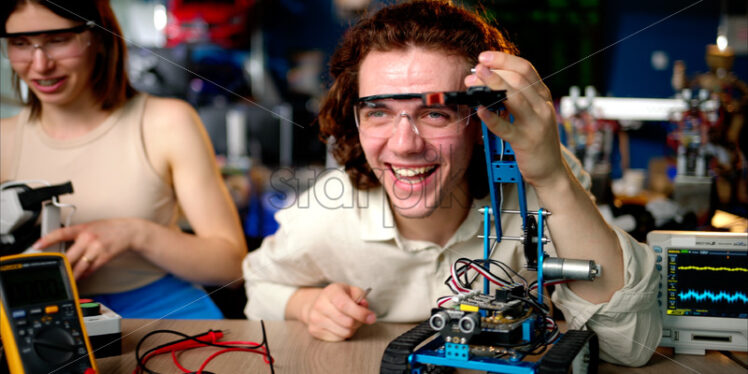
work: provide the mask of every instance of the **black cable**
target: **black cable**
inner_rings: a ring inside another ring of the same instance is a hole
[[[163,348],[191,340],[207,346],[212,346],[222,348],[258,349],[264,346],[266,351],[265,354],[271,369],[271,373],[274,373],[272,358],[269,353],[269,346],[267,343],[264,324],[261,320],[262,335],[263,339],[262,342],[256,345],[222,345],[200,340],[197,338],[212,332],[218,332],[215,330],[208,330],[208,332],[202,333],[192,336],[187,335],[177,331],[164,329],[160,330],[154,330],[143,336],[137,344],[134,352],[138,368],[150,374],[160,374],[147,368],[146,363],[141,361],[151,353]],[[139,352],[141,346],[148,337],[162,333],[167,333],[184,337],[182,339],[178,339],[155,347],[147,351],[141,356]],[[209,373],[206,370],[202,373]]]
[[[461,258],[456,261],[462,264],[455,269],[456,273],[456,282],[460,287],[470,288],[470,283],[467,274],[473,265],[480,266],[487,274],[508,285],[515,283],[511,272],[523,281],[523,296],[510,295],[510,298],[519,300],[527,307],[534,309],[536,312],[536,317],[539,321],[538,326],[535,330],[540,332],[533,335],[528,341],[510,344],[495,344],[498,346],[514,349],[528,355],[538,355],[544,353],[551,341],[548,341],[558,333],[558,326],[554,325],[551,330],[547,330],[548,326],[546,319],[550,317],[550,308],[543,304],[538,303],[532,296],[530,289],[532,285],[537,284],[537,280],[528,285],[527,280],[516,271],[501,261],[495,260],[471,260],[467,258]],[[511,281],[508,281],[497,275],[486,268],[486,264],[498,266]],[[443,282],[455,293],[457,293],[452,286],[452,276],[451,275]]]
[[[461,272],[464,278],[460,285],[466,288],[470,288],[471,284],[471,283],[468,276],[468,270],[464,270],[470,265],[468,264],[464,264],[457,268],[456,270],[458,275],[458,277]],[[466,258],[462,258],[457,261],[465,260],[466,261],[470,261],[470,260]]]
[[[265,352],[271,372],[271,374],[274,374],[273,360],[271,354],[270,355],[269,343],[266,338],[265,326],[263,320],[260,320],[262,333],[262,342],[265,346]]]
[[[530,355],[535,355],[543,353],[547,347],[551,342],[548,341],[550,337],[554,336],[558,330],[558,326],[556,326],[550,331],[546,330],[547,324],[546,318],[550,318],[549,309],[543,305],[539,305],[534,299],[527,297],[510,296],[510,298],[519,300],[532,307],[537,310],[539,316],[542,323],[542,332],[539,337],[531,339],[528,349],[521,351]]]
[[[491,259],[493,260],[490,261],[498,266],[500,266],[504,271],[508,270],[524,281],[524,285],[528,283],[526,278],[518,273],[518,272],[511,267],[506,264],[506,263],[496,260]],[[510,278],[512,278],[511,275]]]
[[[154,330],[142,337],[136,346],[134,353],[136,358],[137,367],[146,372],[152,374],[159,374],[149,369],[148,369],[142,360],[154,351],[189,340],[195,340],[204,343],[195,338],[206,334],[204,333],[199,334],[192,337],[177,331],[171,330]],[[139,353],[141,345],[145,342],[145,340],[151,336],[160,333],[169,333],[185,337],[185,338],[166,343],[153,348],[147,351],[141,356]],[[208,333],[213,332],[212,328]]]
[[[450,283],[451,277],[449,277],[444,283],[450,290],[453,294],[459,294],[459,291],[454,289],[452,286],[451,281]]]
[[[522,295],[509,295],[510,299],[520,300],[528,308],[534,309],[533,315],[536,320],[536,328],[529,341],[510,344],[495,344],[509,349],[514,349],[527,355],[538,355],[544,353],[552,342],[552,338],[558,336],[558,326],[554,324],[552,329],[548,330],[549,324],[547,320],[550,316],[550,308],[544,304],[538,302],[531,291],[532,286],[537,285],[537,280],[528,284],[527,279],[503,262],[492,259],[473,260],[466,258],[460,258],[455,262],[461,265],[455,268],[455,282],[459,287],[470,288],[471,283],[468,274],[473,265],[480,267],[488,275],[508,285],[515,285],[515,276],[523,281],[523,288]],[[509,278],[509,282],[490,270],[491,265],[497,266]],[[460,294],[453,287],[453,278],[451,274],[444,282],[453,293]]]
[[[745,362],[741,360],[732,353],[733,352],[727,351],[719,351],[720,353],[728,358],[740,366],[746,369],[748,369],[748,363]]]
[[[550,316],[550,309],[547,305],[543,304],[539,304],[536,299],[537,295],[533,295],[529,290],[526,290],[525,297],[520,299],[525,300],[530,303],[534,306],[539,310],[543,312],[544,315],[549,316]],[[515,298],[521,298],[519,297],[515,296]]]
[[[467,278],[467,271],[462,274],[465,278],[464,281],[460,279],[460,272],[464,269],[466,265],[464,264],[459,267],[455,269],[456,275],[455,279],[459,286],[465,288],[470,288]],[[451,281],[453,278],[451,274],[445,281],[445,283],[455,295],[461,293],[453,288],[452,289]],[[465,261],[471,261],[466,258],[459,258],[456,262]]]
[[[470,289],[473,281],[469,281],[468,273],[470,269],[470,265],[475,265],[480,267],[487,273],[498,280],[508,285],[515,284],[514,277],[509,273],[512,273],[523,281],[523,285],[525,288],[525,295],[528,295],[527,279],[521,275],[516,271],[506,264],[500,261],[493,259],[488,260],[488,264],[497,266],[508,276],[509,280],[504,279],[488,269],[487,270],[485,265],[486,261],[482,259],[476,260],[472,260],[464,257],[459,259],[455,262],[463,262],[460,266],[455,269],[457,276],[455,282],[461,287]],[[452,283],[453,277],[451,274],[443,283],[455,294],[459,294],[460,292],[454,288]],[[481,274],[476,272],[476,276]]]
[[[456,270],[458,276],[457,281],[459,285],[465,288],[470,288],[472,283],[469,279],[468,274],[471,268],[470,265],[474,265],[480,267],[488,274],[500,281],[508,285],[514,283],[513,280],[509,281],[499,276],[490,270],[490,265],[488,269],[485,267],[486,260],[472,260],[464,257],[459,259],[455,262],[463,262]],[[494,260],[488,260],[488,263],[499,266],[500,261]],[[449,282],[452,278],[451,274],[445,282]],[[464,280],[460,279],[460,273],[465,278]]]
[[[511,282],[511,283],[515,283],[514,280],[514,279],[512,276],[503,265],[505,264],[495,260],[490,260],[491,264],[494,264],[500,268],[508,278]]]
[[[506,271],[506,267],[510,269],[507,265],[500,261],[491,259],[487,261],[489,265],[487,271],[491,275],[497,279],[507,284],[511,284],[515,283],[513,277]],[[506,279],[499,276],[495,273],[490,270],[490,265],[494,265],[498,267],[508,276],[509,280]],[[485,263],[485,260],[476,261],[478,264]]]

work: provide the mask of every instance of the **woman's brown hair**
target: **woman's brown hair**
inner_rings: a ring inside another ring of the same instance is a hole
[[[378,186],[379,182],[366,161],[359,139],[353,116],[353,108],[358,92],[358,73],[361,63],[369,52],[405,49],[412,46],[441,51],[464,58],[468,64],[475,65],[479,54],[487,49],[516,54],[517,50],[498,29],[490,25],[478,15],[444,0],[417,0],[384,8],[370,16],[364,18],[347,31],[330,61],[330,72],[334,81],[321,106],[319,118],[320,136],[323,141],[332,141],[332,152],[338,163],[344,167],[354,186],[360,189],[367,189]],[[481,148],[477,147],[467,171],[471,191],[477,198],[486,194],[485,159],[479,153]]]
[[[94,97],[98,98],[102,109],[108,110],[117,108],[137,93],[129,81],[126,69],[127,52],[121,29],[108,0],[55,0],[54,2],[45,0],[6,0],[0,8],[0,25],[4,35],[6,22],[12,13],[31,2],[45,7],[61,17],[82,23],[93,21],[96,26],[90,31],[93,37],[92,48],[96,48],[94,68],[90,80]],[[32,118],[37,118],[41,111],[41,102],[30,89],[27,104],[30,108]],[[16,92],[20,98],[20,78],[13,71],[12,80]]]

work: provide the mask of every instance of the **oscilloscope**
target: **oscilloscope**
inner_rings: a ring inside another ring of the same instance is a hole
[[[706,349],[713,350],[748,351],[748,273],[748,233],[729,233],[682,231],[652,231],[647,236],[647,242],[656,255],[656,266],[660,276],[658,300],[663,319],[663,333],[660,346],[674,347],[676,353],[695,354],[704,354]]]

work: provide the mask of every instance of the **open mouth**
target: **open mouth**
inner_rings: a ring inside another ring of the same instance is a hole
[[[53,78],[49,79],[39,79],[34,81],[40,86],[45,87],[49,87],[54,85],[58,83],[64,79],[62,78]]]
[[[420,182],[424,180],[434,173],[438,167],[437,165],[433,165],[420,167],[397,167],[393,165],[389,166],[397,180],[412,184]]]

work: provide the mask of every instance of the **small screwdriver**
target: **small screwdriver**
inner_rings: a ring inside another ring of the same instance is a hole
[[[373,288],[369,287],[367,288],[366,288],[363,294],[356,299],[355,303],[358,304],[369,294],[372,289]]]

